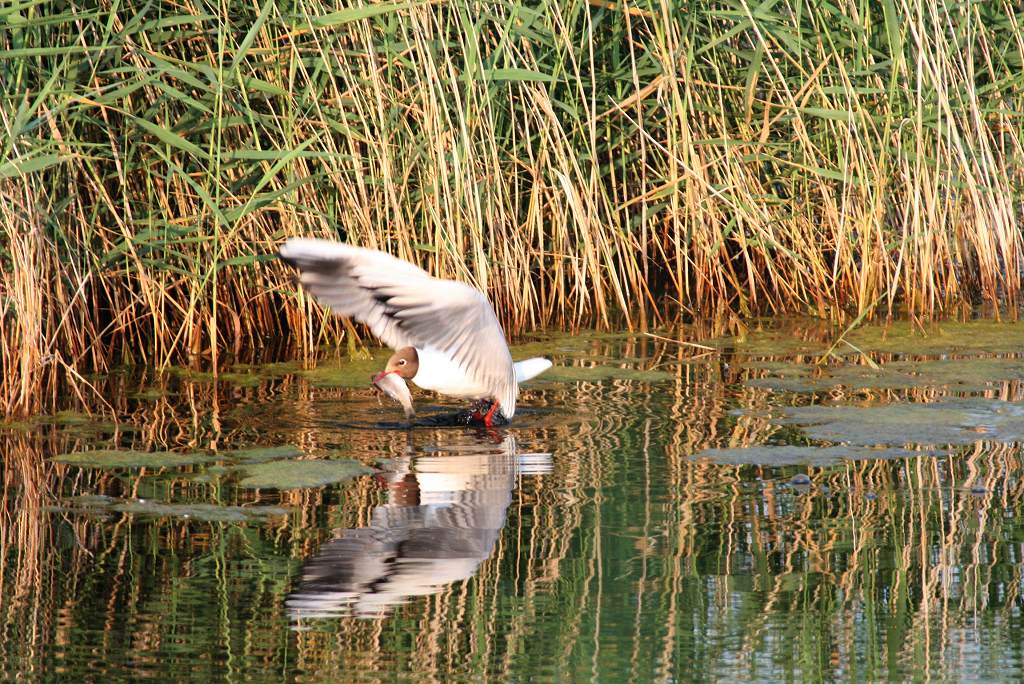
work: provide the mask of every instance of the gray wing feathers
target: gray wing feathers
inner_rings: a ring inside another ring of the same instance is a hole
[[[367,325],[374,334],[393,349],[415,345],[414,341],[401,331],[371,290],[361,284],[360,271],[388,273],[409,283],[424,283],[434,279],[430,275],[411,264],[381,252],[323,240],[297,238],[288,240],[279,251],[280,258],[299,270],[301,284],[321,302],[337,314],[353,318]]]
[[[318,299],[338,314],[351,317],[363,323],[388,346],[395,349],[407,346],[428,347],[444,352],[459,363],[470,377],[492,390],[506,417],[514,415],[517,390],[515,372],[503,331],[489,303],[481,292],[463,283],[435,278],[413,265],[382,252],[321,240],[289,239],[280,249],[280,257],[299,270],[301,284]]]

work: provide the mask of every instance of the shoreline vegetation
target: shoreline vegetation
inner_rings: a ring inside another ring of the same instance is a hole
[[[0,369],[0,403],[5,414],[44,410],[70,387],[81,393],[85,375],[126,361],[160,366],[199,356],[231,355],[269,339],[289,338],[304,352],[356,330],[309,303],[273,256],[280,241],[295,235],[330,237],[390,251],[444,277],[463,279],[488,292],[510,333],[544,326],[611,325],[645,328],[672,317],[804,313],[844,322],[875,315],[943,316],[982,304],[1015,308],[1020,304],[1024,167],[1024,13],[1012,2],[942,4],[908,0],[853,3],[641,2],[382,2],[342,7],[320,3],[89,3],[28,0],[0,9]]]

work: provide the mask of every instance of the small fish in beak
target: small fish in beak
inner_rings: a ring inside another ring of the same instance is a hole
[[[392,371],[383,371],[373,377],[373,384],[390,397],[401,404],[405,413],[406,419],[412,419],[416,415],[413,407],[411,394],[406,382],[399,373]]]

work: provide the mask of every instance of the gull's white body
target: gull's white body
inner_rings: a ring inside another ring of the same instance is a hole
[[[491,392],[487,387],[475,380],[465,372],[462,365],[445,353],[428,347],[421,348],[416,347],[420,365],[419,372],[411,381],[420,388],[459,398],[484,399],[490,396]],[[522,383],[538,375],[552,366],[551,360],[539,357],[513,363],[517,384]]]
[[[461,365],[446,353],[427,347],[416,347],[419,360],[419,369],[412,382],[420,388],[459,398],[480,399],[487,398],[491,393],[487,387],[467,374]]]

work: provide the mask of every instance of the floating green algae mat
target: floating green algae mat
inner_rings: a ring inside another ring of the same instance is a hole
[[[256,387],[262,384],[267,378],[258,374],[254,374],[231,372],[227,372],[218,374],[217,379],[223,382],[227,382],[240,387]]]
[[[800,427],[808,437],[817,440],[855,445],[900,445],[912,443],[944,445],[963,445],[985,440],[1008,443],[1024,441],[1024,403],[982,399],[951,399],[935,403],[896,403],[864,407],[848,405],[785,407],[782,423]]]
[[[52,461],[88,468],[110,469],[115,468],[171,468],[213,461],[218,457],[202,452],[183,453],[169,452],[146,452],[130,450],[118,450],[105,449],[62,454],[54,457]]]
[[[247,375],[257,375],[265,378],[282,377],[289,374],[297,373],[303,369],[302,361],[296,360],[289,361],[271,362],[259,364],[235,364],[231,366],[230,370],[235,373]]]
[[[206,383],[216,381],[229,383],[241,387],[258,387],[262,382],[283,376],[301,370],[301,363],[274,363],[261,366],[238,365],[215,375],[209,371],[196,370],[185,367],[168,367],[168,372],[189,381]]]
[[[60,425],[67,425],[86,424],[97,420],[89,414],[68,410],[70,411],[60,411],[48,419],[43,419],[49,422],[53,422]]]
[[[220,460],[230,460],[246,463],[253,463],[294,458],[305,453],[299,448],[291,444],[266,447],[253,447],[210,454],[203,452],[182,453],[170,452],[150,452],[108,449],[63,454],[52,458],[56,462],[70,464],[82,467],[105,468],[134,468],[149,467],[153,468],[176,467]]]
[[[840,386],[855,390],[902,389],[920,387],[947,387],[956,391],[973,392],[985,390],[995,384],[1010,380],[1024,380],[1024,359],[983,357],[918,361],[897,361],[881,364],[876,369],[867,365],[851,364],[834,367],[817,367],[809,365],[792,364],[787,367],[783,364],[770,364],[768,377],[751,379],[746,385],[796,393],[825,391]]]
[[[49,505],[45,507],[47,511],[61,513],[72,513],[80,515],[101,516],[109,516],[109,507],[120,500],[110,496],[95,494],[85,494],[62,498],[56,505]]]
[[[847,331],[841,327],[816,326],[803,321],[792,321],[749,331],[743,335],[693,341],[720,349],[728,349],[742,354],[771,356],[816,355],[824,354],[838,341],[833,350],[836,355],[856,355],[857,351],[927,355],[955,352],[1011,353],[1024,351],[1024,323],[979,320],[964,322],[946,321],[920,326],[904,321],[889,323],[868,323]]]
[[[231,506],[211,504],[171,504],[148,500],[136,500],[116,504],[110,507],[114,511],[148,516],[186,518],[209,522],[237,522],[289,514],[288,509],[275,506]]]
[[[97,421],[95,422],[67,424],[60,426],[60,431],[65,434],[86,435],[90,436],[118,432],[137,432],[139,428],[133,425],[125,423],[115,423],[107,421]]]
[[[228,451],[222,451],[218,455],[223,458],[252,463],[292,458],[300,456],[304,453],[300,448],[292,445],[281,445],[265,447],[252,447]]]
[[[707,458],[721,464],[774,466],[797,465],[809,465],[818,466],[833,465],[843,461],[905,458],[917,456],[936,456],[936,451],[915,451],[899,448],[838,447],[784,446],[761,445],[752,447],[708,449],[693,455],[697,458]]]
[[[135,432],[138,428],[126,422],[117,423],[110,420],[108,416],[97,414],[91,415],[74,411],[62,411],[52,415],[37,415],[15,420],[4,421],[0,422],[0,429],[5,429],[21,431],[31,431],[46,427],[54,426],[62,432],[85,435],[94,435],[103,433],[124,432]]]
[[[721,350],[730,350],[740,353],[761,356],[786,356],[816,354],[823,354],[832,343],[817,339],[807,340],[788,332],[772,330],[750,332],[744,336],[731,336],[707,340],[701,339],[689,340],[695,342]]]
[[[150,387],[148,388],[141,389],[128,395],[130,398],[138,400],[151,401],[158,400],[168,395],[167,390],[157,387]]]
[[[30,420],[7,420],[5,421],[0,421],[0,430],[8,430],[22,432],[30,432],[34,430],[39,426]]]
[[[370,388],[372,383],[372,376],[382,370],[391,351],[386,350],[375,350],[374,358],[363,360],[334,360],[322,362],[314,369],[298,371],[299,375],[306,378],[315,386],[337,388]]]
[[[302,460],[274,461],[244,466],[246,476],[239,483],[241,487],[256,488],[291,489],[317,487],[331,484],[374,472],[375,471],[352,459],[340,459],[336,460]]]
[[[284,507],[259,505],[247,506],[237,506],[203,503],[169,503],[148,499],[140,499],[126,500],[103,495],[79,495],[62,499],[59,505],[51,507],[51,511],[93,515],[105,515],[111,512],[129,513],[136,515],[192,519],[210,522],[242,522],[274,516],[288,515],[290,511]]]
[[[876,324],[862,326],[848,333],[845,338],[852,344],[865,351],[923,354],[947,353],[953,351],[973,351],[991,353],[1024,352],[1024,322],[1005,322],[986,320],[976,320],[966,322],[944,321],[926,325],[922,328],[907,322],[894,323],[886,325]]]
[[[214,376],[212,372],[198,370],[182,366],[169,366],[165,372],[193,382],[210,382],[214,380]]]
[[[73,496],[62,499],[63,503],[81,507],[99,507],[108,506],[118,502],[119,500],[110,496],[98,494],[82,494],[84,495]]]
[[[673,380],[676,376],[671,373],[660,370],[646,370],[613,366],[593,366],[589,367],[575,366],[554,366],[530,382],[599,382],[609,380],[629,380],[641,382],[656,382]]]

